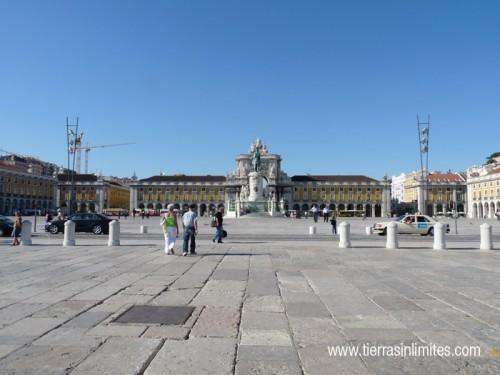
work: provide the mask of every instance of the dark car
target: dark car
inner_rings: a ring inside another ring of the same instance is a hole
[[[0,216],[0,237],[3,236],[9,236],[11,235],[14,228],[14,222],[10,219],[4,216]]]
[[[75,232],[91,232],[95,234],[107,234],[109,231],[109,222],[112,220],[104,215],[93,213],[79,213],[72,215],[69,219],[75,222]],[[61,220],[55,219],[45,225],[45,230],[53,234],[57,234],[59,232],[64,232],[64,225],[67,220]]]

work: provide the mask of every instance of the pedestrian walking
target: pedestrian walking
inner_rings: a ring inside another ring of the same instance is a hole
[[[141,213],[141,219],[144,220],[145,214],[144,210],[142,210]]]
[[[121,216],[121,211],[118,211],[118,220],[120,220]]]
[[[177,217],[174,211],[174,205],[170,203],[167,207],[167,211],[162,218],[161,223],[164,235],[165,241],[165,248],[164,250],[167,255],[174,254],[174,248],[176,240],[178,236],[178,231],[179,233],[178,226]]]
[[[136,212],[134,208],[132,211],[133,220],[135,220]]]
[[[314,222],[317,223],[318,221],[319,211],[316,205],[313,205],[312,209],[311,209],[313,216]]]
[[[329,214],[329,209],[325,206],[323,209],[323,216],[324,222],[328,222]]]
[[[146,218],[149,219],[150,217],[150,213],[148,209],[148,212],[146,214]]]
[[[215,243],[217,240],[217,243],[223,243],[222,239],[223,237],[223,209],[221,206],[218,211],[215,215],[216,233],[213,239],[211,240]]]
[[[337,224],[335,215],[332,214],[332,216],[330,220],[330,222],[332,226],[332,234],[335,235],[337,234],[337,227],[336,229]]]
[[[192,204],[189,209],[182,217],[183,226],[184,230],[183,241],[183,256],[188,255],[188,246],[191,255],[196,255],[196,243],[195,238],[197,234],[198,230],[197,222],[196,205]]]
[[[20,245],[19,238],[21,234],[22,226],[22,219],[21,214],[18,210],[16,213],[16,217],[14,227],[13,233],[12,231],[13,241],[12,246]]]

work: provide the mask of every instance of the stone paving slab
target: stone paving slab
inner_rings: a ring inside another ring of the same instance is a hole
[[[196,295],[200,292],[200,288],[192,288],[188,289],[170,289],[160,294],[150,301],[149,304],[154,305],[163,305],[167,306],[174,305],[186,305],[190,303]]]
[[[344,374],[355,375],[368,375],[379,374],[370,370],[365,364],[360,357],[330,357],[328,353],[327,348],[323,345],[308,345],[307,347],[299,348],[298,351],[301,364],[305,374],[318,375]]]
[[[243,309],[248,311],[265,312],[271,312],[280,313],[284,312],[284,308],[281,297],[276,295],[260,296],[250,295],[246,297],[244,302]]]
[[[286,315],[282,313],[252,311],[244,310],[242,314],[241,325],[241,329],[247,330],[248,329],[259,329],[263,330],[268,329],[275,329],[288,330],[288,323]]]
[[[32,317],[39,318],[71,318],[88,309],[97,304],[97,301],[82,301],[66,300],[54,304],[33,314]]]
[[[138,325],[125,325],[113,324],[115,325],[107,324],[101,324],[87,331],[86,335],[105,337],[109,336],[126,337],[138,337],[145,332],[148,326]]]
[[[109,316],[110,312],[87,311],[64,324],[64,327],[73,328],[90,328],[95,326],[101,322]]]
[[[176,341],[172,340],[166,341],[145,372],[145,375],[186,374],[228,375],[233,373],[233,367],[236,348],[236,340],[227,338],[193,338],[186,341]]]
[[[300,367],[297,362],[281,361],[273,361],[241,360],[236,363],[235,374],[238,375],[267,375],[271,374],[276,375],[301,375],[302,371]]]
[[[0,358],[2,358],[9,354],[15,350],[21,347],[23,345],[10,345],[0,344]]]
[[[183,340],[187,339],[190,331],[189,327],[177,326],[151,326],[143,333],[141,337],[146,338],[166,339],[171,340]]]
[[[77,367],[72,373],[74,375],[94,375],[137,374],[145,368],[149,361],[161,344],[160,340],[151,339],[123,338],[110,338],[104,344]]]
[[[211,306],[204,308],[196,323],[191,331],[190,336],[195,337],[236,337],[238,333],[238,325],[240,321],[240,310],[236,308],[226,307],[216,307]]]
[[[65,373],[67,369],[71,369],[87,357],[91,352],[90,348],[78,346],[29,346],[16,351],[0,362],[0,373],[5,374],[26,374],[37,373],[58,374]]]
[[[1,326],[8,325],[32,314],[37,311],[39,311],[47,307],[47,304],[42,304],[20,303],[16,303],[3,308],[0,311],[0,322]]]
[[[209,306],[230,307],[239,306],[243,300],[243,292],[245,288],[245,283],[241,281],[225,280],[209,280],[191,303],[199,306],[204,305]]]
[[[93,337],[86,334],[87,329],[77,328],[72,328],[60,327],[50,332],[33,342],[32,345],[37,346],[81,346],[91,348],[96,348],[105,340],[101,337]]]
[[[21,320],[20,320],[13,324],[0,329],[0,336],[32,336],[41,335],[55,328],[63,323],[65,319],[57,318],[26,318]]]
[[[292,346],[292,341],[290,335],[288,331],[284,329],[281,330],[277,329],[241,329],[241,338],[240,345],[263,346]]]

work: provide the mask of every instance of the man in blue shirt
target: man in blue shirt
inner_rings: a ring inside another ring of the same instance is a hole
[[[189,247],[191,255],[197,255],[195,250],[196,246],[195,237],[198,231],[197,222],[196,205],[192,204],[188,212],[184,213],[182,220],[184,229],[183,244],[183,256],[186,256],[188,253],[188,246],[190,241],[190,245]]]

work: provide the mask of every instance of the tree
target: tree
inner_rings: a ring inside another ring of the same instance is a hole
[[[500,152],[497,152],[493,153],[485,159],[487,159],[487,164],[495,163],[496,162],[496,158],[500,157]]]

